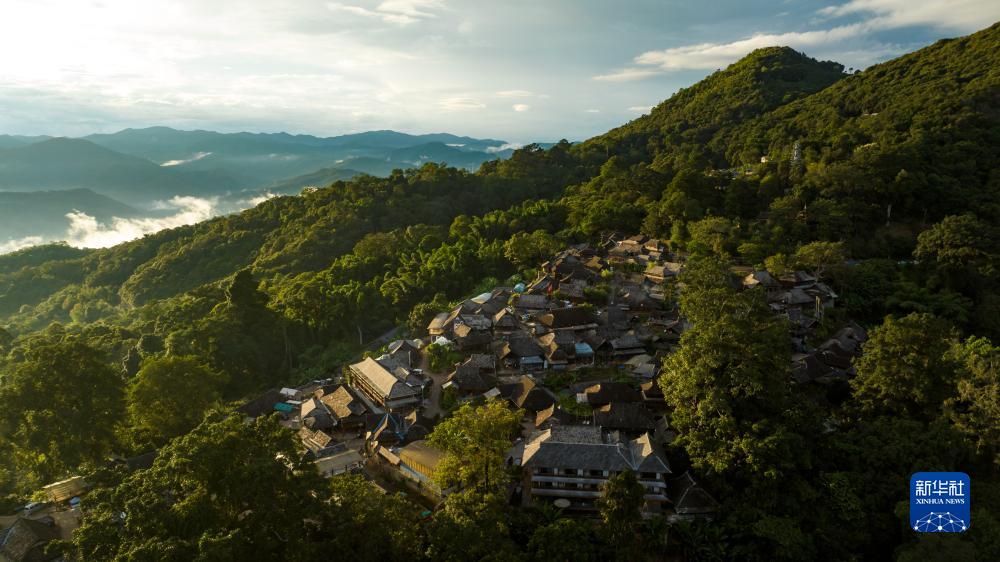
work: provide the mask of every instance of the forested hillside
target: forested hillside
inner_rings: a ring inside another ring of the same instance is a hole
[[[508,160],[486,162],[476,173],[430,163],[381,178],[364,175],[295,196],[276,197],[242,213],[158,233],[105,250],[81,251],[62,246],[33,248],[0,257],[0,352],[5,355],[0,393],[0,445],[15,453],[0,461],[0,493],[21,494],[115,453],[139,453],[179,435],[152,434],[128,412],[126,388],[145,362],[181,356],[206,369],[219,400],[237,400],[260,390],[334,373],[368,341],[399,324],[418,329],[452,300],[535,274],[537,264],[568,243],[597,239],[610,232],[640,233],[665,240],[693,263],[709,263],[685,280],[694,295],[680,302],[682,312],[707,328],[681,345],[711,353],[713,339],[740,338],[704,310],[726,317],[741,305],[711,267],[764,266],[775,274],[808,264],[828,278],[841,300],[828,328],[852,319],[876,331],[859,367],[859,380],[835,406],[826,397],[775,393],[749,409],[762,419],[752,430],[766,444],[757,451],[742,441],[728,444],[750,460],[703,464],[733,518],[685,532],[706,534],[690,559],[815,559],[886,558],[896,549],[913,561],[936,545],[904,537],[892,511],[909,473],[920,466],[971,468],[984,506],[1000,497],[997,480],[1000,422],[996,346],[1000,330],[1000,23],[969,37],[948,40],[855,74],[786,48],[764,48],[676,94],[643,117],[583,143],[518,149]],[[976,515],[985,540],[975,543],[983,560],[1000,551],[995,539],[1000,520],[995,506]],[[895,382],[893,371],[928,380],[912,384]],[[171,443],[169,455],[198,445],[185,439]],[[49,383],[60,391],[38,400],[38,390]],[[803,247],[828,253],[805,256]]]

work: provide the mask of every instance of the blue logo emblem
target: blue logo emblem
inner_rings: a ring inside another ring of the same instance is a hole
[[[959,472],[920,472],[912,475],[910,482],[910,527],[917,532],[965,532],[970,524],[970,480],[967,474]]]

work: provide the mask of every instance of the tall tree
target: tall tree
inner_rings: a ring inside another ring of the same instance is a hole
[[[930,314],[914,313],[902,318],[887,317],[884,323],[872,331],[870,338],[863,346],[863,354],[855,361],[857,376],[851,381],[857,406],[863,414],[897,414],[925,420],[932,419],[940,415],[943,402],[955,393],[954,379],[958,366],[948,352],[957,341],[951,324]]]
[[[123,381],[120,375],[109,367],[100,353],[77,340],[53,332],[29,340],[28,346],[18,351],[20,358],[8,370],[6,382],[0,386],[0,441],[4,450],[14,458],[23,478],[41,483],[66,474],[83,463],[101,462],[115,443],[114,429],[124,414]]]
[[[133,426],[141,436],[150,438],[157,443],[163,443],[170,438],[184,434],[199,424],[206,411],[219,401],[225,380],[222,375],[203,365],[196,357],[168,357],[148,359],[130,382],[127,392],[128,413]]]
[[[293,434],[280,426],[275,418],[262,418],[246,424],[240,416],[219,414],[161,449],[151,469],[132,472],[118,486],[96,490],[84,498],[83,521],[73,538],[74,555],[86,560],[314,560],[325,550],[318,527],[326,508],[315,491],[322,488],[322,480],[311,466],[296,467],[299,456]]]
[[[696,468],[718,472],[741,472],[745,475],[767,473],[774,477],[783,470],[806,460],[801,450],[795,451],[801,443],[798,432],[808,430],[791,398],[790,389],[788,332],[786,326],[771,313],[761,292],[755,291],[736,292],[728,282],[728,270],[722,262],[709,261],[695,264],[691,272],[680,277],[684,287],[681,299],[681,313],[693,321],[693,327],[683,334],[679,351],[666,357],[659,382],[667,403],[672,407],[671,424],[679,433],[678,443],[684,446]]]
[[[436,471],[435,478],[443,488],[454,486],[463,487],[475,487],[485,491],[501,490],[509,480],[504,460],[519,429],[522,412],[511,410],[504,401],[490,400],[486,404],[476,407],[466,403],[450,417],[437,425],[427,440],[446,453]]]
[[[950,352],[951,357],[960,365],[957,375],[955,396],[945,402],[945,408],[948,418],[973,442],[977,452],[1000,469],[1000,347],[994,346],[988,339],[972,337],[961,343],[953,346]]]
[[[646,490],[633,471],[627,469],[608,479],[602,487],[601,494],[596,503],[602,519],[609,542],[619,551],[619,559],[627,559],[638,552],[638,533],[642,520],[642,510],[645,504]]]

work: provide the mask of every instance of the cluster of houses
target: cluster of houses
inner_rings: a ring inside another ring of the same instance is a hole
[[[807,340],[823,319],[826,311],[834,307],[838,295],[829,286],[807,272],[799,271],[789,272],[776,278],[765,270],[747,272],[741,281],[744,288],[763,288],[771,310],[777,315],[787,318],[791,331],[791,340],[794,351],[792,358],[793,381],[801,384],[810,383],[826,384],[845,381],[855,374],[851,361],[861,353],[861,346],[867,339],[867,334],[863,328],[853,323],[841,329],[829,339],[814,348],[808,345]]]
[[[641,236],[607,238],[598,245],[573,245],[541,265],[539,276],[529,284],[497,288],[464,301],[432,318],[426,338],[392,341],[378,354],[347,365],[343,376],[269,391],[237,408],[247,418],[276,414],[300,436],[305,457],[325,476],[364,471],[376,465],[394,472],[424,493],[439,498],[451,491],[439,489],[432,475],[444,455],[426,440],[443,411],[440,396],[449,392],[459,401],[501,399],[525,414],[522,435],[512,445],[506,461],[522,471],[510,493],[525,506],[543,502],[580,513],[593,512],[606,480],[625,470],[634,472],[645,489],[645,512],[664,514],[672,521],[712,517],[719,505],[687,470],[675,470],[684,460],[670,458],[665,448],[675,437],[657,378],[663,357],[673,351],[689,325],[671,303],[678,287],[670,281],[683,271],[683,260],[668,252],[661,241]],[[852,363],[868,336],[860,326],[849,324],[815,347],[810,344],[826,313],[835,305],[837,293],[814,276],[800,270],[777,276],[762,270],[735,267],[737,289],[762,289],[773,313],[789,320],[793,381],[800,384],[844,382],[854,374]],[[0,560],[50,560],[43,547],[77,525],[77,520],[56,521],[44,513],[33,517],[19,516],[0,530]],[[456,351],[462,359],[446,373],[424,373],[430,344]],[[78,477],[45,487],[54,505],[77,502],[87,485]],[[120,461],[130,470],[148,468],[155,456],[154,452]],[[559,378],[569,371],[580,376]],[[55,510],[56,517],[73,511]]]

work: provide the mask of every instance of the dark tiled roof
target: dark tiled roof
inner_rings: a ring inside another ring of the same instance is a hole
[[[515,308],[528,309],[541,310],[547,307],[548,303],[548,297],[544,295],[521,294],[517,299],[515,303]]]
[[[339,419],[344,419],[354,416],[360,416],[366,414],[368,410],[364,404],[347,386],[341,385],[337,389],[321,398],[322,402],[327,405],[334,416]]]
[[[576,326],[582,326],[595,323],[591,310],[587,307],[571,307],[555,309],[539,317],[538,321],[552,329],[557,329],[568,328]]]
[[[642,400],[641,394],[627,383],[621,382],[601,382],[585,389],[585,393],[589,404],[594,405],[602,405],[609,404],[613,402],[638,402]]]
[[[558,425],[534,435],[526,445],[522,465],[526,467],[539,467],[584,470],[599,470],[613,472],[629,469],[639,472],[669,473],[670,469],[664,454],[652,441],[648,434],[633,440],[622,440],[606,439],[600,428],[591,426]]]
[[[654,423],[653,416],[641,402],[628,402],[624,403],[611,403],[593,410],[594,424],[606,429],[618,429],[634,431],[648,431],[654,429]]]
[[[506,385],[501,389],[502,394],[505,396],[519,408],[534,412],[546,409],[557,402],[553,394],[547,389],[539,385],[529,377],[523,375],[516,384]]]
[[[286,398],[277,390],[272,389],[238,407],[237,411],[247,416],[254,418],[270,414],[274,412],[274,404],[284,402]]]
[[[680,476],[669,480],[667,486],[670,499],[673,503],[674,511],[679,514],[702,514],[714,512],[718,507],[718,502],[707,493],[701,486],[696,483],[690,473],[686,472]]]
[[[44,545],[51,541],[59,538],[59,533],[57,527],[38,521],[19,517],[11,526],[0,532],[0,559],[8,559],[14,562],[30,561],[35,562],[55,559],[58,555],[44,555],[42,551]]]

